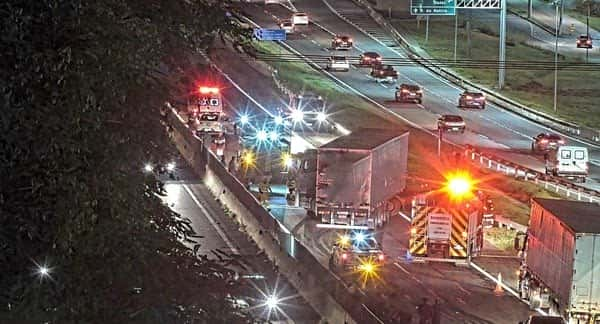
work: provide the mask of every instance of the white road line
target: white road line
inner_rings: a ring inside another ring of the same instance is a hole
[[[318,43],[313,39],[309,40],[314,44],[318,45]]]
[[[187,184],[183,184],[183,186],[186,191],[190,196],[194,202],[202,212],[211,225],[216,231],[221,238],[234,254],[239,254],[239,251],[232,243],[215,221],[210,215],[206,209],[199,201],[194,193],[190,189]]]
[[[398,263],[396,262],[392,263],[398,268],[404,272],[409,275],[410,275],[412,274]]]
[[[379,85],[385,88],[387,88],[389,87],[383,84],[384,83],[379,83]]]
[[[471,262],[471,267],[476,270],[495,283],[498,284],[498,280],[493,276],[473,262]],[[512,295],[516,297],[517,299],[526,304],[529,305],[529,302],[524,300],[520,298],[518,293],[508,286],[502,282],[500,282],[500,285],[507,291]],[[539,308],[535,310],[542,315],[547,316],[547,313]]]
[[[407,216],[407,215],[400,211],[397,213],[408,222],[410,223],[411,222],[411,218]]]

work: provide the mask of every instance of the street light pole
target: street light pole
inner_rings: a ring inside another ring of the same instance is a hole
[[[457,58],[457,42],[458,24],[458,9],[455,13],[455,24],[454,43],[454,62],[456,62]]]
[[[559,24],[559,2],[555,0],[555,6],[556,10],[555,17],[555,55],[554,78],[554,88],[553,107],[556,114],[557,111],[557,98],[558,76],[558,46]],[[558,0],[561,1],[562,3],[562,0]]]
[[[505,65],[506,47],[505,49],[506,43],[506,21],[507,5],[506,0],[501,0],[500,17],[499,40],[499,59],[498,82],[498,88],[501,89],[505,86]]]

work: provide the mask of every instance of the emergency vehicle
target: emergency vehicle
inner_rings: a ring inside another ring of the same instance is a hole
[[[188,103],[188,114],[190,118],[196,118],[200,115],[205,113],[216,114],[221,114],[223,110],[222,96],[219,88],[215,87],[200,86],[197,91],[189,98]]]
[[[345,270],[355,270],[362,271],[361,267],[370,264],[374,266],[379,266],[383,265],[386,258],[381,247],[375,238],[372,232],[368,231],[355,231],[353,232],[344,233],[334,245],[330,258],[330,266],[334,271]]]
[[[585,182],[587,176],[589,171],[589,155],[586,147],[566,146],[559,146],[557,150],[552,150],[545,154],[545,170],[546,174],[555,176],[564,177],[580,181],[581,182]]]
[[[482,224],[483,210],[481,202],[477,198],[460,201],[454,201],[449,193],[433,192],[428,194],[418,195],[413,199],[411,213],[412,217],[409,240],[409,251],[412,256],[442,259],[464,259],[475,254],[480,251],[483,243],[483,228]]]

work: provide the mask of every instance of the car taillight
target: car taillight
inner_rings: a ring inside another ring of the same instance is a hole
[[[563,140],[559,140],[558,142],[559,144],[563,144],[566,142]]]
[[[347,253],[343,253],[342,255],[342,259],[345,260],[346,260],[348,256]]]
[[[354,39],[350,38],[349,37],[348,42],[353,42],[353,40]]]
[[[363,57],[363,60],[368,61],[372,58],[369,57]]]
[[[587,44],[591,44],[591,40],[587,40]]]
[[[376,60],[380,61],[383,59],[381,57],[377,57]]]
[[[466,96],[467,101],[468,100],[471,100],[473,98],[470,96]]]
[[[401,92],[403,93],[407,93],[410,91],[406,89],[402,89]]]
[[[340,42],[342,40],[340,38],[336,38],[335,40],[336,42]]]
[[[580,40],[577,40],[576,43],[580,43]]]
[[[417,90],[417,93],[422,93],[424,91],[420,90]]]
[[[380,261],[384,261],[385,257],[383,254],[381,254],[378,256],[378,260]]]
[[[544,143],[542,144],[548,143],[548,140],[547,139],[544,139],[540,140],[540,143]]]

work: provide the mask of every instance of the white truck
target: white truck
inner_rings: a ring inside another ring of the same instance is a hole
[[[577,180],[584,183],[587,176],[588,176],[589,168],[589,157],[587,147],[565,146],[560,146],[555,150],[551,150],[545,154],[545,170],[546,174]]]
[[[533,198],[529,226],[522,252],[523,259],[519,272],[519,290],[521,298],[529,300],[532,309],[540,308],[548,310],[548,314],[562,316],[568,324],[594,324],[600,322],[600,206],[593,203],[553,199]]]
[[[406,182],[408,147],[408,132],[400,133],[396,131],[377,129],[359,129],[348,135],[342,136],[314,150],[305,152],[298,171],[298,184],[301,202],[309,211],[314,213],[321,222],[320,227],[370,229],[381,226],[388,220],[390,209],[389,199],[404,190]]]

